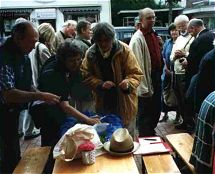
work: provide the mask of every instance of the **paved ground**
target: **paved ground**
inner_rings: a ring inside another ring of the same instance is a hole
[[[169,117],[169,121],[168,119],[167,122],[158,123],[158,125],[156,129],[156,133],[160,136],[164,138],[165,138],[165,135],[175,133],[183,132],[183,130],[177,130],[174,128],[173,121],[175,118],[175,112],[170,112],[168,113]],[[25,140],[22,138],[20,138],[21,151],[22,153],[27,149],[32,147],[36,147],[40,146],[41,137],[38,137],[31,140]],[[142,165],[141,158],[137,157],[138,158],[135,158],[136,163],[138,167],[140,173],[142,174],[141,168],[142,170]],[[163,114],[161,114],[161,119],[163,116]]]

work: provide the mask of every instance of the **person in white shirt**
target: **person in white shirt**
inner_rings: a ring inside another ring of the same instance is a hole
[[[187,30],[189,21],[189,18],[185,15],[180,15],[175,18],[174,22],[178,31],[180,31],[180,35],[177,39],[173,47],[170,57],[170,61],[172,61],[174,65],[174,73],[175,81],[174,88],[175,92],[178,102],[178,108],[177,112],[179,116],[176,120],[175,125],[176,123],[176,128],[180,128],[180,124],[182,124],[185,113],[185,69],[182,65],[182,62],[186,60],[186,58],[189,54],[189,52],[190,46],[194,39],[188,32]]]

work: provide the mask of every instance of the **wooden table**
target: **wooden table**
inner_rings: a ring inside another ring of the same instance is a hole
[[[66,162],[62,160],[58,159],[55,162],[54,168],[53,171],[54,174],[59,173],[70,173],[83,174],[98,173],[105,174],[103,173],[110,174],[114,174],[118,173],[123,174],[139,174],[136,164],[132,155],[125,156],[121,157],[118,157],[112,156],[108,154],[104,154],[104,155],[97,157],[96,158],[96,162],[92,165],[83,165],[81,159],[77,159],[70,162]]]
[[[148,174],[155,174],[160,173],[158,174],[164,173],[166,174],[181,173],[174,161],[171,155],[172,154],[167,153],[166,154],[162,154],[146,155],[142,157],[144,162],[144,164]]]

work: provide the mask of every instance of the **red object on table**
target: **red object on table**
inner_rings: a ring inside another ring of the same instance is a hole
[[[90,151],[95,149],[95,145],[90,141],[85,141],[85,142],[80,145],[79,145],[78,149],[81,151]]]

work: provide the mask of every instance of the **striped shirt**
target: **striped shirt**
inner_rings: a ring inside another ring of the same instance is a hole
[[[207,98],[203,101],[198,117],[196,127],[195,135],[194,139],[194,143],[190,160],[190,163],[194,166],[197,173],[212,174],[213,164],[214,151],[215,143],[215,91],[211,93],[210,93]]]

